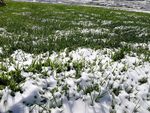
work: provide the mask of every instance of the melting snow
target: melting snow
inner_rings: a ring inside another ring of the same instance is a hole
[[[1,98],[0,101],[0,112],[4,113],[8,111],[12,111],[14,113],[29,113],[29,112],[33,113],[46,112],[50,111],[53,113],[109,113],[115,111],[118,113],[122,113],[126,112],[129,113],[137,111],[139,113],[149,113],[150,99],[150,78],[149,80],[150,72],[150,63],[144,61],[135,55],[135,56],[126,55],[124,59],[115,62],[111,59],[111,55],[114,51],[110,49],[96,50],[85,48],[78,48],[77,50],[66,53],[66,50],[60,53],[54,53],[50,55],[46,53],[36,56],[32,54],[26,53],[21,50],[15,51],[11,56],[14,61],[14,64],[10,63],[6,63],[8,64],[9,71],[14,70],[16,65],[20,65],[19,66],[21,70],[21,76],[23,76],[27,79],[20,85],[22,92],[17,92],[12,96],[11,91],[8,87],[0,91]],[[58,61],[63,64],[69,63],[70,70],[63,70],[61,73],[51,67],[42,67],[42,71],[40,73],[26,72],[22,69],[29,67],[35,60],[43,62],[49,58],[52,62]],[[75,77],[77,72],[73,66],[75,62],[83,62],[84,65],[80,71],[80,76],[77,78]],[[47,76],[43,76],[43,72],[47,72]],[[10,60],[5,60],[8,62]],[[123,69],[126,68],[126,70]]]

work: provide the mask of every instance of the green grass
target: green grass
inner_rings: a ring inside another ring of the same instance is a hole
[[[0,28],[6,29],[6,31],[0,31],[0,39],[0,45],[3,49],[4,54],[0,54],[0,60],[12,54],[15,50],[20,49],[24,50],[26,52],[37,54],[42,53],[48,51],[52,52],[53,51],[60,51],[66,48],[72,50],[78,47],[88,47],[97,49],[102,48],[117,48],[122,47],[121,42],[134,43],[147,43],[150,39],[150,14],[139,13],[123,11],[108,9],[92,7],[79,6],[55,4],[34,3],[18,2],[8,2],[8,5],[4,7],[0,7]],[[109,24],[103,24],[105,20],[112,22]],[[95,32],[97,29],[104,33],[94,33]],[[90,31],[86,33],[81,32],[86,29]],[[145,50],[147,55],[149,56],[150,52]],[[90,29],[96,30],[94,32]],[[148,34],[139,36],[141,34]],[[123,28],[117,28],[121,26]],[[103,41],[104,38],[107,41]],[[139,50],[135,50],[136,52]]]

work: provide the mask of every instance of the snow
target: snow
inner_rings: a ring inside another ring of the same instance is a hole
[[[4,48],[0,47],[0,54],[3,54],[3,49]]]
[[[85,28],[87,29],[82,29],[81,32],[82,34],[86,34],[90,33],[95,34],[104,34],[109,32],[109,29],[104,28],[98,29],[89,29]]]
[[[75,4],[87,6],[98,7],[114,8],[122,10],[125,10],[139,12],[150,13],[150,4],[149,4],[150,2],[147,0],[13,0],[16,1],[20,1],[35,2],[39,2],[52,3],[56,3],[71,4]]]
[[[122,60],[114,62],[111,58],[111,54],[115,51],[111,49],[102,49],[96,50],[88,48],[78,48],[66,54],[66,50],[59,53],[53,52],[50,56],[48,52],[42,54],[36,55],[23,52],[25,51],[19,50],[15,51],[11,56],[14,62],[13,64],[9,59],[2,63],[7,64],[9,71],[14,70],[17,64],[21,70],[21,76],[25,77],[25,81],[22,83],[20,85],[22,92],[14,92],[14,95],[12,95],[12,91],[7,87],[0,91],[1,96],[0,103],[0,112],[4,113],[8,111],[12,111],[14,113],[29,113],[29,111],[32,113],[44,112],[48,112],[50,109],[52,113],[109,113],[114,110],[117,113],[122,113],[125,111],[129,113],[136,110],[140,113],[149,113],[148,109],[150,105],[150,94],[149,96],[150,86],[149,88],[150,81],[149,77],[150,73],[150,63],[146,62],[135,54],[134,56],[126,55]],[[68,63],[72,68],[69,70],[63,70],[62,72],[58,72],[50,67],[42,67],[42,72],[28,72],[23,69],[29,67],[34,60],[44,62],[49,58],[53,62],[57,62],[64,64]],[[74,62],[79,63],[85,63],[80,71],[80,77],[76,79],[76,71],[74,67],[73,69]],[[43,76],[43,72],[47,72],[47,76]],[[122,70],[125,66],[128,70]],[[66,59],[72,59],[71,61]]]
[[[100,23],[103,23],[100,25],[109,25],[113,22],[109,20],[104,20]]]

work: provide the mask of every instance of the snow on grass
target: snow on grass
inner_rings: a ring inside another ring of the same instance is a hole
[[[148,43],[138,43],[132,44],[128,43],[128,45],[130,45],[134,48],[142,48],[150,50],[150,42],[146,42]]]
[[[74,30],[57,30],[56,29],[55,34],[56,39],[58,37],[62,38],[63,36],[66,37],[70,35],[74,34]]]
[[[31,12],[27,12],[15,13],[13,12],[12,14],[16,15],[27,16],[31,16],[32,13]]]
[[[34,30],[41,30],[43,28],[35,25],[34,27],[33,25],[31,29]]]
[[[6,32],[7,31],[3,28],[0,28],[1,33],[2,32]]]
[[[92,28],[89,29],[85,28],[87,29],[82,29],[81,32],[83,34],[90,34],[88,33],[95,34],[105,34],[109,32],[109,29],[103,28],[92,29]]]
[[[0,113],[10,112],[17,113],[37,113],[41,112],[62,113],[123,113],[132,113],[136,112],[141,113],[150,113],[150,89],[149,87],[150,81],[149,77],[150,73],[150,58],[149,52],[150,48],[149,39],[149,15],[145,14],[108,10],[102,8],[71,6],[39,4],[18,3],[9,3],[13,5],[8,5],[2,13],[8,13],[7,16],[2,15],[0,21],[2,25],[0,29],[1,46],[0,47]],[[6,23],[2,21],[6,19]],[[14,5],[19,5],[15,7]]]
[[[12,37],[12,33],[8,32],[5,28],[0,28],[0,37],[11,38]]]
[[[149,51],[150,49],[150,42],[144,43],[131,43],[121,42],[121,45],[125,46],[126,45],[130,46],[132,49],[146,49],[144,50]]]
[[[3,49],[4,48],[0,47],[0,54],[3,54]]]
[[[137,42],[142,41],[146,42],[149,41],[149,15],[147,14],[134,13],[109,9],[98,8],[92,7],[86,7],[74,6],[70,6],[47,4],[41,4],[35,3],[32,7],[32,3],[21,3],[17,2],[17,4],[13,2],[5,9],[1,11],[5,14],[8,13],[7,16],[3,15],[1,17],[0,22],[2,26],[3,30],[0,30],[0,34],[1,40],[0,39],[1,46],[4,51],[3,58],[11,54],[15,50],[21,49],[27,52],[32,53],[39,54],[43,52],[50,51],[58,51],[67,47],[68,47],[72,50],[73,48],[80,47],[106,48],[107,47],[111,48],[114,47],[118,48],[121,41],[132,42]],[[101,41],[106,38],[106,41]],[[12,5],[18,5],[15,7]]]
[[[10,58],[2,62],[3,68],[0,68],[1,71],[6,77],[8,73],[15,72],[20,72],[20,76],[25,77],[18,85],[21,89],[18,91],[14,91],[13,87],[9,85],[7,87],[0,91],[1,96],[0,105],[0,112],[4,112],[11,111],[14,113],[29,113],[42,112],[63,113],[106,113],[115,112],[119,113],[130,112],[149,113],[150,101],[150,85],[149,87],[150,81],[149,77],[150,73],[150,63],[146,62],[135,54],[134,56],[131,54],[126,54],[124,58],[117,61],[113,61],[112,56],[115,51],[111,49],[107,49],[97,50],[86,48],[79,48],[70,52],[66,49],[63,51],[58,53],[54,52],[52,54],[46,53],[41,54],[37,55],[26,53],[22,50],[18,50],[13,53]],[[4,68],[5,65],[7,69]],[[15,80],[17,78],[12,78]],[[1,76],[0,80],[2,80]]]
[[[100,25],[111,25],[112,23],[112,21],[108,20],[104,20],[100,23],[103,23]]]
[[[96,26],[95,25],[92,21],[81,21],[77,22],[73,21],[72,24],[75,25],[80,25],[86,27]]]

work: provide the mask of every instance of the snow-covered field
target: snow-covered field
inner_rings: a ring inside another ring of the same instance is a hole
[[[28,2],[11,2],[5,7],[0,7],[0,90],[0,113],[150,113],[150,32],[150,15],[148,14],[123,11],[102,8],[54,4],[26,3]]]
[[[75,50],[68,52],[66,48],[64,51],[58,53],[54,52],[52,54],[46,53],[40,54],[37,56],[25,52],[21,50],[17,50],[12,54],[10,59],[6,59],[5,62],[1,63],[3,66],[7,67],[8,72],[3,71],[3,73],[7,73],[13,71],[19,71],[20,76],[24,77],[24,82],[20,84],[21,92],[11,93],[10,89],[6,87],[6,88],[0,91],[1,98],[0,105],[0,112],[3,113],[7,112],[20,113],[74,113],[115,113],[149,113],[150,111],[150,63],[143,61],[143,56],[138,56],[134,53],[129,54],[119,61],[113,61],[112,54],[114,54],[114,50],[109,49],[95,50],[88,48],[79,48]],[[41,66],[37,69],[36,65]]]

